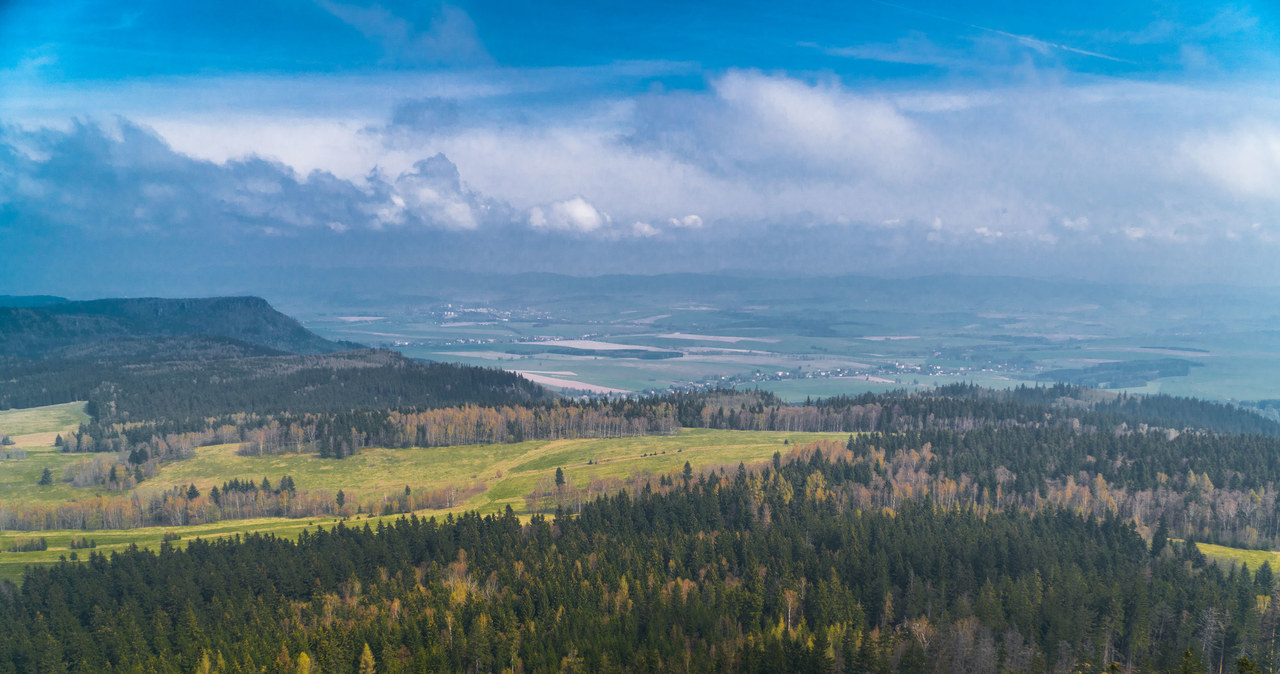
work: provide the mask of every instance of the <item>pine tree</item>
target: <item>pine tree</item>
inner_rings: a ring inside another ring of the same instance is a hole
[[[1254,580],[1262,594],[1270,595],[1274,584],[1273,571],[1269,563],[1264,561],[1257,571]]]
[[[365,642],[360,659],[358,669],[359,674],[375,674],[376,670],[374,658],[369,645]]]
[[[1167,545],[1168,541],[1168,529],[1166,519],[1162,514],[1159,520],[1157,528],[1153,536],[1151,546],[1151,555],[1154,557],[1159,555]]]
[[[53,479],[51,471],[47,466],[43,470],[38,482],[39,485],[46,486],[53,484]]]

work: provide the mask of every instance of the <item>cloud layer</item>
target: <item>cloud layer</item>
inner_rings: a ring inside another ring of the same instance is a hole
[[[346,264],[352,259],[576,272],[759,269],[780,273],[961,271],[1212,280],[1230,272],[1237,281],[1280,282],[1280,165],[1280,89],[1251,70],[1276,65],[1269,21],[1248,7],[1139,11],[1107,30],[1078,28],[1088,10],[1054,9],[1071,30],[973,6],[964,19],[872,2],[896,29],[838,44],[848,25],[779,24],[740,38],[770,58],[734,51],[738,64],[707,66],[720,50],[701,51],[703,62],[631,57],[689,53],[684,42],[663,49],[577,32],[568,14],[524,13],[514,35],[507,14],[473,16],[455,5],[326,0],[313,5],[275,7],[277,23],[301,28],[286,36],[288,58],[325,58],[311,37],[323,35],[343,57],[302,73],[227,69],[139,77],[59,79],[75,50],[51,38],[8,58],[0,91],[0,226],[10,271],[41,241],[84,241],[125,260],[162,246],[244,256],[247,249],[305,251],[310,264]],[[167,17],[212,45],[221,34],[192,31],[188,15],[157,6],[95,31],[134,36],[101,58],[154,60],[187,47],[161,48],[173,25],[133,35],[132,26]],[[613,59],[584,63],[580,54],[598,51]],[[55,29],[25,20],[41,36]],[[278,30],[258,37],[274,45]]]
[[[336,231],[414,227],[472,230],[497,217],[501,209],[470,191],[460,179],[456,167],[441,154],[424,159],[393,178],[373,170],[360,182],[341,179],[318,169],[304,176],[285,164],[255,156],[217,163],[176,152],[152,131],[123,120],[110,125],[76,122],[68,131],[6,129],[0,159],[0,202],[10,214],[11,227],[50,227],[100,236],[197,235],[219,238],[248,234],[293,235],[320,228]]]
[[[595,104],[572,119],[553,107],[536,120],[456,99],[404,99],[374,125],[346,121],[323,127],[351,151],[316,155],[319,166],[300,167],[252,152],[253,135],[237,153],[234,120],[225,127],[217,153],[237,158],[202,158],[184,133],[213,137],[209,126],[173,125],[168,137],[128,120],[74,123],[64,129],[8,126],[0,137],[0,193],[9,227],[59,227],[100,236],[306,236],[308,232],[380,232],[422,229],[476,233],[476,245],[490,246],[517,231],[553,239],[557,248],[625,246],[624,240],[646,239],[673,248],[729,239],[755,242],[784,233],[794,266],[821,239],[828,248],[833,235],[891,261],[890,268],[955,257],[945,250],[977,250],[980,257],[1136,252],[1155,242],[1184,246],[1277,245],[1280,172],[1280,127],[1261,113],[1280,109],[1268,92],[1106,82],[1079,87],[1052,84],[988,90],[864,92],[828,80],[807,80],[752,71],[731,71],[700,92],[655,92]],[[280,124],[281,145],[313,143],[317,126],[299,123],[295,138]]]

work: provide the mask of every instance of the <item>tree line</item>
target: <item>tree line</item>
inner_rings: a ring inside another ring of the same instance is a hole
[[[58,503],[0,502],[0,531],[91,530],[190,526],[229,520],[280,517],[292,518],[357,516],[361,514],[389,515],[431,509],[440,510],[452,508],[483,492],[486,487],[482,482],[466,485],[406,485],[403,490],[392,490],[386,493],[348,493],[340,490],[300,488],[286,475],[278,486],[272,487],[267,477],[260,483],[233,480],[205,491],[193,485],[177,486],[144,495],[138,493],[116,496],[104,495]]]
[[[768,392],[723,390],[610,400],[548,400],[511,404],[373,408],[312,412],[238,412],[216,416],[184,416],[112,421],[95,407],[96,417],[64,442],[66,452],[131,452],[143,450],[162,459],[180,459],[196,446],[240,442],[248,455],[311,451],[327,458],[344,458],[367,446],[402,447],[515,442],[534,439],[622,437],[673,433],[683,428],[809,432],[867,432],[970,431],[995,428],[1048,428],[1090,432],[1154,428],[1202,430],[1210,433],[1280,437],[1280,424],[1244,410],[1215,403],[1164,396],[1095,398],[1103,393],[1066,385],[997,391],[961,384],[924,392],[899,392],[827,399],[789,406]]]

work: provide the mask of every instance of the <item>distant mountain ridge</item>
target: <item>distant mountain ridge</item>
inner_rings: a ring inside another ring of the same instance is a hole
[[[70,302],[67,298],[49,295],[0,295],[0,307],[39,307]]]
[[[294,319],[274,309],[266,300],[256,297],[226,297],[179,299],[147,298],[125,298],[70,302],[52,298],[6,298],[0,302],[0,356],[36,358],[78,350],[95,350],[115,341],[199,336],[229,339],[271,351],[298,354],[323,354],[363,347],[357,344],[327,340],[308,330]]]

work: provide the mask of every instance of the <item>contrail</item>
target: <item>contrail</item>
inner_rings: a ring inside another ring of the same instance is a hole
[[[993,28],[970,23],[934,13],[913,8],[884,0],[867,0],[870,2],[935,19],[1010,38],[1026,44],[1057,49],[1096,58],[1117,62],[1134,64],[1134,62],[1105,54],[1090,51],[1025,35],[1021,35]]]

